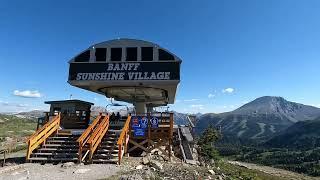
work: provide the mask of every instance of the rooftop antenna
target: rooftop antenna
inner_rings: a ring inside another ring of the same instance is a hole
[[[70,94],[69,100],[73,99],[72,98],[72,94]]]

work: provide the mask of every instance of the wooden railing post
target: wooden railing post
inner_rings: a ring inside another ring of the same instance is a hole
[[[95,129],[100,125],[102,117],[102,113],[101,112],[89,126],[82,134],[77,140],[78,144],[79,142],[78,159],[79,163],[81,163],[82,162],[83,154],[84,147],[88,142]]]
[[[131,116],[128,116],[128,117],[122,130],[117,142],[118,146],[118,164],[120,165],[122,158],[123,154],[126,154],[127,152],[127,142],[129,127],[130,129]],[[122,152],[122,148],[123,146],[124,150]]]
[[[101,142],[102,139],[108,130],[109,126],[109,115],[106,115],[102,120],[94,131],[91,135],[88,141],[88,143],[90,146],[90,154],[89,159],[92,163],[92,158],[94,153],[98,146]]]
[[[119,144],[118,147],[119,151],[118,152],[118,164],[120,165],[122,157],[122,144]]]
[[[32,151],[42,144],[44,144],[45,143],[47,138],[58,131],[60,126],[60,114],[59,114],[52,119],[52,120],[47,122],[44,126],[39,129],[27,140],[28,146],[26,157],[26,160],[29,161]]]

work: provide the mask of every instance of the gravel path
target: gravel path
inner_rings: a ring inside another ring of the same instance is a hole
[[[297,180],[320,180],[320,178],[316,177],[311,177],[306,175],[300,174],[293,172],[281,169],[271,167],[267,166],[257,165],[257,164],[241,162],[237,161],[227,161],[231,164],[232,164],[248,168],[249,169],[258,170],[268,174],[280,177]]]
[[[71,180],[94,179],[102,179],[114,175],[119,171],[120,171],[120,167],[116,165],[112,164],[101,164],[79,165],[75,165],[68,167],[61,167],[61,164],[56,165],[48,164],[43,165],[34,163],[25,163],[27,164],[18,165],[22,166],[17,169],[0,173],[0,180],[24,180],[28,179],[35,180],[67,180],[65,179]],[[0,171],[3,170],[1,167]],[[8,168],[7,166],[3,168]]]

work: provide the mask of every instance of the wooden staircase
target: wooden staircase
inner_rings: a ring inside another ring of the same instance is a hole
[[[117,131],[110,129],[109,130],[102,140],[94,155],[92,159],[92,163],[117,163],[118,161],[118,154],[119,150],[118,148],[117,141],[119,136],[117,132]]]
[[[56,163],[63,162],[75,162],[98,163],[116,163],[120,164],[122,158],[126,151],[129,138],[129,126],[131,118],[130,116],[126,119],[125,123],[118,123],[110,126],[109,120],[109,116],[100,114],[90,125],[90,126],[78,135],[75,135],[72,130],[59,130],[60,126],[61,116],[59,114],[41,128],[36,131],[28,140],[28,148],[26,158],[27,162],[39,162],[43,163],[50,162]]]
[[[77,162],[78,160],[78,145],[76,141],[78,139],[79,135],[72,135],[70,131],[66,131],[60,130],[56,134],[51,136],[47,138],[46,142],[41,145],[40,148],[36,149],[31,155],[29,159],[30,162],[39,162],[43,163],[50,162],[56,163],[63,162]]]

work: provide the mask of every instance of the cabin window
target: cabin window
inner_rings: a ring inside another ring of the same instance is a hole
[[[126,61],[137,61],[137,48],[135,47],[129,47],[127,48],[126,49],[126,54],[127,52],[126,57]]]
[[[90,59],[90,50],[88,50],[82,53],[76,57],[75,58],[75,62],[88,62]]]
[[[106,55],[107,51],[106,50],[108,49],[104,48],[97,48],[96,47],[95,52],[96,61],[106,61]]]
[[[144,61],[153,61],[153,47],[142,47],[141,50],[141,60]]]
[[[174,60],[174,56],[166,51],[162,49],[159,49],[159,60]]]
[[[111,61],[121,61],[122,57],[122,48],[111,48]]]

